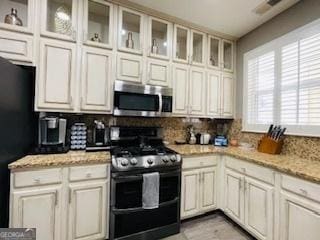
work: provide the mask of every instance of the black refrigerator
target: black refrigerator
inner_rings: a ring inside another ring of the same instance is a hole
[[[26,155],[35,145],[37,138],[37,115],[34,111],[34,107],[35,73],[35,68],[15,65],[0,57],[0,228],[8,227],[9,217],[9,202],[10,172],[8,169],[8,164]]]

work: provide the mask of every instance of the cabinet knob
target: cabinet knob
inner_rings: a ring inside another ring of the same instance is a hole
[[[86,174],[87,179],[88,178],[91,178],[92,176],[92,174],[90,172]]]
[[[299,189],[301,193],[305,196],[308,196],[308,192],[304,189]]]
[[[39,182],[40,184],[40,178],[35,178],[34,181],[34,183],[38,184]]]

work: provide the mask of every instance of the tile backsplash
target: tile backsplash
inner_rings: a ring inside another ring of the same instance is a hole
[[[285,139],[284,145],[282,150],[282,154],[296,155],[302,158],[306,158],[320,161],[320,137],[313,137],[293,136],[287,135]],[[229,133],[228,135],[229,139],[236,139],[243,142],[247,142],[252,144],[256,147],[258,142],[263,134],[259,133],[242,132],[242,123],[241,119],[235,119],[230,126]]]

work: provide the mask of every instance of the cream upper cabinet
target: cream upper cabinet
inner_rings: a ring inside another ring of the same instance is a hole
[[[119,7],[118,22],[119,25],[118,30],[118,50],[136,54],[142,54],[144,50],[144,38],[145,34],[144,21],[144,15],[136,11],[131,10],[123,7]]]
[[[11,198],[13,208],[11,208],[11,222],[10,227],[17,228],[36,228],[36,233],[37,239],[42,240],[55,240],[62,239],[61,232],[61,220],[62,209],[61,205],[62,201],[62,195],[61,186],[53,186],[51,187],[46,186],[42,187],[36,187],[38,188],[26,191],[17,191],[12,194],[12,200]]]
[[[217,194],[216,187],[217,189],[216,182],[216,168],[214,167],[210,167],[212,168],[207,168],[201,169],[200,178],[201,178],[200,191],[200,208],[202,211],[206,211],[211,210],[216,208],[216,192]]]
[[[210,35],[208,37],[208,43],[207,66],[212,69],[218,70],[220,69],[221,57],[221,39]]]
[[[199,66],[204,66],[205,64],[205,59],[206,39],[206,34],[203,33],[198,31],[192,30],[191,31],[191,39],[190,41],[192,46],[191,47],[191,51],[190,62],[192,65]]]
[[[98,180],[98,181],[74,183],[70,184],[69,189],[70,193],[69,222],[68,240],[84,240],[103,239],[108,238],[107,229],[107,209],[109,206],[108,201],[109,197],[107,193],[107,183],[109,182]]]
[[[206,112],[206,73],[204,69],[196,67],[191,67],[190,70],[190,87],[189,85],[190,100],[189,104],[190,110],[190,114],[193,115],[200,116],[204,116]]]
[[[76,59],[76,48],[75,44],[71,43],[47,39],[40,39],[40,62],[38,70],[37,89],[37,106],[38,110],[45,109],[60,110],[64,111],[66,110],[73,111],[74,107],[74,101],[73,97],[75,85]]]
[[[147,61],[147,69],[148,73],[147,78],[147,84],[149,84],[159,86],[163,86],[167,87],[171,86],[171,76],[170,65],[168,61],[152,59],[150,57]]]
[[[126,81],[137,83],[143,83],[143,73],[144,69],[143,64],[142,57],[137,55],[122,53],[118,53],[117,60],[117,80],[121,80]]]
[[[180,25],[175,24],[174,27],[173,56],[173,60],[177,62],[184,63],[189,63],[190,59],[190,29],[187,28]]]
[[[88,111],[89,112],[110,113],[112,109],[111,108],[112,82],[113,71],[112,66],[113,56],[111,51],[103,50],[90,47],[83,47],[82,54],[82,61],[81,68],[82,66],[81,83],[81,110],[84,112]]]
[[[173,75],[172,80],[173,84],[173,114],[176,115],[187,115],[188,113],[188,102],[189,96],[188,98],[189,85],[188,87],[189,81],[189,67],[183,64],[174,64],[173,67]]]
[[[232,41],[226,40],[222,40],[222,67],[223,71],[229,72],[233,72],[234,68],[234,59],[233,55],[234,49],[234,44]]]
[[[7,30],[25,33],[33,33],[34,29],[34,22],[36,14],[35,13],[35,4],[36,0],[22,0],[18,1],[10,0],[1,0],[0,9],[0,28]],[[19,25],[14,25],[10,24],[5,21],[7,15],[10,15],[15,13],[20,20]],[[12,8],[17,10],[12,13]]]
[[[274,208],[273,187],[260,181],[255,180],[247,177],[245,180],[245,226],[258,237],[262,240],[274,240],[273,234],[274,214],[273,215]]]
[[[223,118],[233,118],[234,112],[234,74],[222,73],[221,82],[221,91],[222,95],[221,106],[221,114]]]
[[[148,26],[148,56],[150,57],[163,59],[168,60],[171,58],[172,48],[172,23],[169,22],[164,20],[158,19],[153,17],[149,17]]]
[[[244,176],[233,171],[229,169],[225,169],[225,182],[224,180],[225,187],[224,185],[225,197],[224,199],[225,203],[225,212],[234,220],[238,222],[239,223],[243,223],[244,221],[244,196],[243,192],[244,184]]]
[[[77,30],[78,24],[77,20],[78,14],[78,5],[79,1],[75,0],[41,0],[41,19],[40,23],[41,31],[40,30],[41,35],[53,38],[72,41],[77,41]]]
[[[199,195],[200,171],[198,170],[189,170],[187,171],[183,171],[182,174],[181,196],[182,201],[181,202],[181,218],[186,218],[195,215],[199,212]]]
[[[83,25],[83,42],[88,45],[97,47],[108,48],[112,48],[113,44],[114,25],[113,21],[114,9],[113,5],[105,1],[101,0],[84,0]]]
[[[207,116],[220,118],[221,114],[221,73],[217,71],[208,71],[207,78]]]

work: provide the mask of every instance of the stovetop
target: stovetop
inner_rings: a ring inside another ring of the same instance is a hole
[[[111,151],[112,159],[112,171],[127,171],[139,169],[177,166],[181,165],[181,156],[174,151],[168,148],[163,145],[153,146],[148,145],[144,146],[116,147]]]

